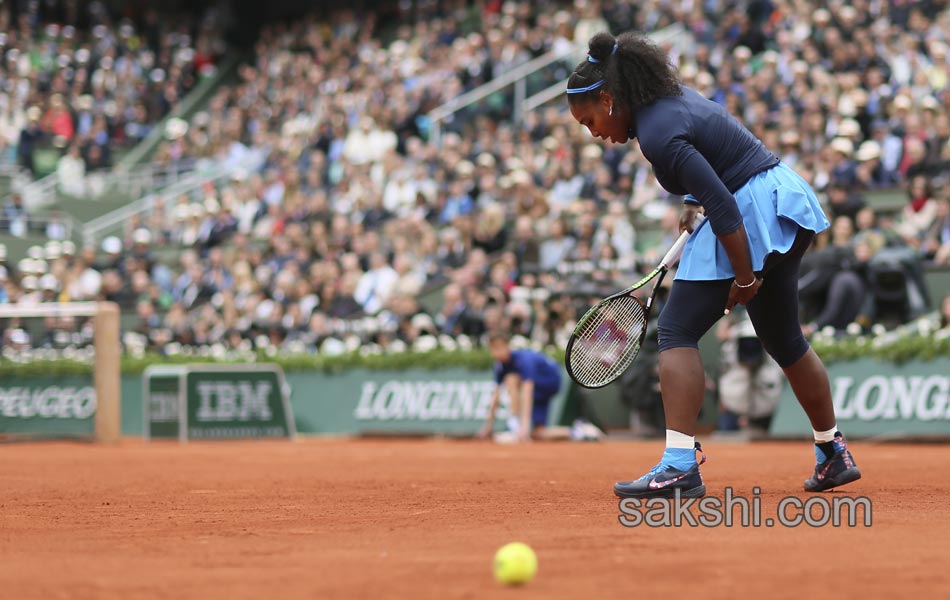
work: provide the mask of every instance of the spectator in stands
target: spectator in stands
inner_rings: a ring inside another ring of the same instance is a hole
[[[94,268],[82,257],[77,257],[68,273],[64,287],[63,301],[86,301],[95,299],[100,292],[102,277],[99,271]]]
[[[389,264],[384,254],[375,251],[370,256],[368,269],[359,280],[358,284],[353,296],[367,314],[375,314],[385,306],[399,277],[398,273]]]
[[[854,226],[847,216],[838,216],[832,224],[832,243],[822,251],[809,253],[803,258],[799,288],[805,313],[811,317],[801,328],[807,337],[827,325],[843,330],[861,314],[867,293],[867,284],[863,276],[863,264],[870,258],[866,254],[861,261],[856,257],[853,242]],[[871,249],[862,247],[863,251]]]
[[[161,320],[156,312],[155,307],[151,301],[146,299],[139,299],[136,304],[136,313],[139,320],[133,330],[147,338],[153,330],[161,325]]]
[[[196,242],[205,249],[209,249],[217,246],[223,243],[233,234],[237,231],[237,220],[228,208],[221,205],[211,205],[217,210],[209,211],[210,215],[203,222],[197,233],[197,238]]]
[[[845,137],[837,137],[830,143],[830,163],[831,167],[830,172],[829,184],[838,184],[850,188],[854,186],[857,180],[855,163],[851,160],[854,152],[854,146],[852,141]]]
[[[351,130],[347,136],[342,151],[343,155],[352,165],[360,165],[381,160],[388,152],[395,149],[397,142],[397,138],[393,132],[380,128],[372,117],[366,116],[360,119],[359,127]]]
[[[42,112],[40,108],[36,106],[31,106],[26,112],[26,124],[20,132],[17,147],[18,163],[31,173],[36,173],[36,166],[34,162],[34,151],[47,139],[47,135],[41,127],[39,122]]]
[[[4,227],[9,234],[15,237],[22,237],[26,235],[28,230],[29,218],[23,205],[22,196],[18,193],[13,193],[7,200],[3,208],[2,220]]]
[[[561,219],[556,219],[551,222],[549,231],[540,244],[539,253],[539,266],[542,271],[552,271],[556,269],[557,265],[567,257],[576,244],[575,238],[568,234],[565,222]]]
[[[950,330],[950,293],[942,299],[940,306],[940,327],[946,330]]]
[[[460,335],[464,335],[479,343],[488,330],[485,320],[485,312],[490,302],[495,300],[496,296],[491,296],[483,289],[470,285],[465,291],[465,309],[458,321],[458,331]]]
[[[858,162],[856,170],[857,187],[864,189],[872,189],[892,187],[898,183],[895,173],[884,168],[880,145],[876,140],[871,139],[863,142],[857,150],[855,157]]]
[[[515,222],[513,251],[517,260],[518,268],[521,272],[528,271],[533,271],[537,269],[540,261],[540,245],[536,234],[534,221],[528,215],[518,216]]]
[[[15,276],[15,273],[13,269],[12,265],[8,264],[7,257],[8,259],[8,250],[6,244],[0,243],[0,267],[2,267],[8,276]]]
[[[320,312],[325,314],[330,317],[341,319],[363,314],[363,307],[354,299],[352,295],[343,293],[343,288],[347,287],[344,282],[325,281],[320,288],[320,302],[319,306]]]
[[[225,263],[224,254],[220,247],[213,247],[208,251],[206,269],[202,280],[204,285],[213,293],[228,291],[234,289],[234,278],[231,271]]]
[[[900,220],[895,228],[906,244],[916,248],[921,246],[924,236],[935,220],[938,208],[937,203],[933,198],[933,192],[929,179],[921,174],[912,178],[907,186],[908,203],[902,210]]]
[[[932,164],[928,156],[927,146],[924,140],[919,137],[915,137],[905,136],[904,145],[904,152],[902,156],[903,173],[904,179],[911,180],[917,176],[926,178],[932,175]],[[913,122],[913,119],[908,118],[908,122]]]
[[[11,292],[12,280],[16,277],[12,268],[6,264],[6,246],[0,243],[0,304],[6,304],[11,303]]]
[[[720,405],[719,430],[743,430],[760,436],[767,433],[782,390],[783,371],[764,350],[755,333],[754,327],[745,310],[740,310],[719,321],[716,334],[721,343],[721,371],[718,383]]]
[[[607,214],[601,218],[599,227],[593,241],[593,252],[598,255],[604,246],[611,246],[617,258],[625,259],[632,259],[635,249],[636,233],[622,201],[615,201],[610,203]]]
[[[111,166],[110,164],[108,151],[104,145],[93,143],[87,145],[85,150],[84,161],[87,171],[92,172],[104,170]]]
[[[494,201],[483,206],[480,212],[480,217],[476,222],[472,246],[483,249],[487,254],[492,254],[504,248],[507,240],[507,233],[505,229],[505,212],[503,206]]]
[[[136,300],[130,281],[124,280],[117,270],[110,270],[103,271],[102,276],[99,299],[117,303],[121,309],[126,310],[133,308]]]
[[[308,17],[288,26],[265,26],[251,62],[239,68],[238,84],[223,86],[190,122],[174,121],[156,155],[163,168],[186,168],[198,162],[241,168],[125,230],[130,237],[140,225],[153,232],[150,247],[202,244],[221,251],[195,257],[195,264],[168,266],[150,273],[153,286],[183,302],[186,323],[202,316],[215,290],[235,297],[231,305],[214,305],[224,328],[212,328],[198,336],[223,340],[244,335],[253,348],[258,332],[269,340],[291,340],[309,331],[307,313],[325,340],[342,340],[340,320],[364,313],[353,297],[373,253],[381,252],[392,269],[397,261],[417,262],[429,286],[456,280],[474,321],[490,326],[511,312],[506,291],[515,286],[570,289],[591,282],[591,274],[536,274],[542,232],[563,216],[568,236],[576,238],[571,260],[623,259],[639,228],[665,225],[668,202],[681,203],[661,189],[637,146],[604,149],[573,127],[569,117],[553,106],[528,112],[522,125],[510,123],[509,115],[492,101],[442,122],[442,145],[433,144],[423,115],[444,101],[551,47],[569,49],[574,17],[606,18],[613,28],[654,30],[672,22],[687,23],[696,36],[696,52],[670,54],[685,79],[727,106],[761,138],[781,149],[781,158],[819,188],[840,177],[825,156],[837,155],[845,174],[852,168],[858,189],[885,188],[922,163],[930,177],[946,151],[946,116],[925,99],[944,98],[934,82],[940,80],[940,42],[948,35],[935,23],[914,51],[926,60],[911,68],[901,37],[910,26],[895,20],[888,5],[835,6],[821,12],[813,1],[778,8],[764,27],[739,5],[706,13],[697,3],[689,13],[678,3],[626,4],[585,2],[584,11],[534,15],[525,1],[509,2],[503,13],[513,25],[500,26],[502,5],[453,28],[444,3],[414,3],[412,27],[402,24],[399,41],[387,47],[370,19]],[[205,22],[197,36],[182,36],[165,30],[160,19],[140,51],[118,32],[119,23],[105,21],[104,36],[89,46],[84,29],[56,37],[57,54],[71,55],[75,78],[44,96],[0,94],[0,129],[17,127],[10,150],[32,161],[29,147],[15,148],[32,112],[37,124],[51,111],[54,92],[72,113],[73,144],[79,144],[87,175],[110,164],[115,147],[134,143],[173,107],[194,82],[203,54],[215,55],[215,35]],[[857,210],[854,248],[881,249],[881,239],[895,238],[886,219],[875,219],[872,209]],[[255,330],[256,307],[278,290],[286,308]],[[86,256],[84,274],[123,268],[123,279],[141,268],[124,260],[92,268]],[[635,236],[647,248],[642,260],[651,263],[677,232],[651,244],[648,236]],[[551,317],[530,299],[526,324],[546,330]],[[234,281],[191,282],[190,272],[231,271]],[[70,71],[30,66],[30,81],[52,81]],[[360,52],[336,35],[313,35],[329,23],[334,31],[354,31]],[[404,298],[394,295],[385,309],[408,319]],[[763,32],[774,51],[756,56],[744,49],[760,43]],[[291,248],[257,248],[257,242],[288,237]],[[38,130],[32,150],[49,146],[52,136]],[[18,40],[19,66],[36,41]],[[287,284],[291,276],[309,281],[311,292]],[[221,217],[236,230],[212,236]],[[491,265],[512,251],[516,266]],[[932,226],[922,233],[923,248],[933,247]],[[312,294],[321,304],[308,310],[303,299]],[[319,277],[308,277],[310,264],[321,263]],[[485,308],[474,282],[485,283]],[[43,18],[28,21],[40,36]],[[613,277],[614,268],[598,270],[598,277]],[[149,285],[151,303],[164,314]],[[530,330],[531,339],[552,338]],[[167,340],[185,340],[180,330]],[[877,21],[890,27],[862,27]],[[561,78],[552,67],[551,84]]]
[[[874,209],[870,207],[865,207],[860,210],[856,216],[854,226],[854,234],[853,243],[855,246],[859,243],[864,242],[875,252],[889,244],[896,245],[901,243],[895,234],[888,231],[881,227]]]
[[[81,145],[88,172],[110,163],[110,147],[138,143],[153,124],[173,108],[177,102],[195,83],[197,68],[210,68],[223,49],[220,36],[223,29],[208,18],[201,24],[188,14],[164,15],[148,24],[145,18],[136,23],[130,20],[114,21],[107,7],[93,4],[89,11],[51,12],[47,4],[33,3],[12,10],[9,4],[0,5],[0,22],[8,21],[13,10],[18,14],[20,27],[4,40],[4,51],[16,81],[16,93],[7,96],[8,119],[2,136],[16,146],[18,163],[35,173],[34,152],[46,148],[51,141],[66,146],[75,142]],[[123,14],[136,18],[141,14],[133,8]],[[136,31],[136,25],[148,25],[147,33]],[[189,31],[192,35],[179,35],[180,28]]]
[[[54,94],[50,97],[49,108],[41,120],[40,127],[50,136],[55,139],[59,139],[68,144],[72,141],[75,131],[71,113],[64,100],[62,94]]]
[[[950,266],[950,184],[945,184],[943,188],[942,197],[936,201],[936,208],[934,221],[926,232],[922,248],[926,257],[932,260],[936,265]]]
[[[827,187],[827,196],[832,219],[843,216],[851,220],[853,225],[859,211],[863,209],[866,205],[864,198],[850,186],[840,181],[832,180]]]
[[[443,289],[442,300],[442,308],[435,317],[435,323],[441,333],[450,334],[456,334],[461,327],[461,322],[467,309],[462,286],[456,283],[450,283]]]
[[[425,282],[425,277],[419,270],[417,265],[409,253],[398,253],[393,260],[393,268],[397,275],[397,279],[393,282],[391,295],[398,296],[416,297],[421,293]]]
[[[450,223],[456,218],[469,215],[474,210],[474,202],[464,184],[459,178],[450,183],[447,195],[442,209],[439,216],[439,221],[444,224]]]
[[[56,174],[60,191],[64,194],[78,198],[83,198],[86,194],[85,175],[85,163],[82,157],[80,148],[75,142],[69,146],[66,154],[60,158],[57,164]]]
[[[17,145],[19,141],[21,130],[26,126],[26,116],[23,110],[15,101],[11,101],[8,94],[0,94],[0,157],[5,162],[17,162]]]

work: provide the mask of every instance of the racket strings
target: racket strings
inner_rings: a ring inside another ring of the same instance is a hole
[[[646,311],[641,301],[629,296],[614,299],[599,306],[591,316],[584,321],[575,333],[576,337],[569,358],[571,369],[578,383],[590,387],[599,387],[608,383],[623,373],[634,359],[639,351],[641,335],[646,324]]]

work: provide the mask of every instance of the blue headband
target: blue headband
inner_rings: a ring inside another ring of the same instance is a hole
[[[599,63],[602,61],[600,60],[595,58],[589,55],[588,54],[587,61],[593,63]],[[612,48],[611,55],[613,55],[617,52],[618,47],[617,43],[615,43]]]
[[[568,88],[566,91],[567,94],[574,94],[585,93],[591,91],[600,87],[605,84],[605,80],[601,79],[593,84],[582,88]]]

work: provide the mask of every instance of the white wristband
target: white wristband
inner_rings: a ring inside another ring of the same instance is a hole
[[[743,285],[739,284],[734,278],[734,285],[739,288],[744,289],[752,287],[756,282],[757,278],[753,277],[753,281],[746,285]]]

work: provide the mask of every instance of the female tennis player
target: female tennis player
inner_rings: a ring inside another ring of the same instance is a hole
[[[720,106],[681,84],[665,53],[640,35],[599,33],[589,41],[589,54],[569,77],[567,95],[572,116],[594,136],[620,144],[636,137],[660,184],[669,192],[685,196],[680,227],[692,232],[681,259],[670,294],[658,320],[661,388],[667,427],[666,449],[658,464],[639,479],[615,483],[614,492],[623,497],[700,497],[706,493],[695,454],[702,449],[695,439],[697,420],[704,395],[704,372],[697,343],[711,326],[736,304],[745,304],[763,346],[783,369],[813,428],[817,466],[805,485],[806,491],[822,491],[859,479],[860,473],[836,424],[829,381],[824,365],[804,338],[799,321],[797,289],[800,260],[816,234],[830,226],[811,187]],[[701,205],[707,218],[693,231],[691,225]]]

